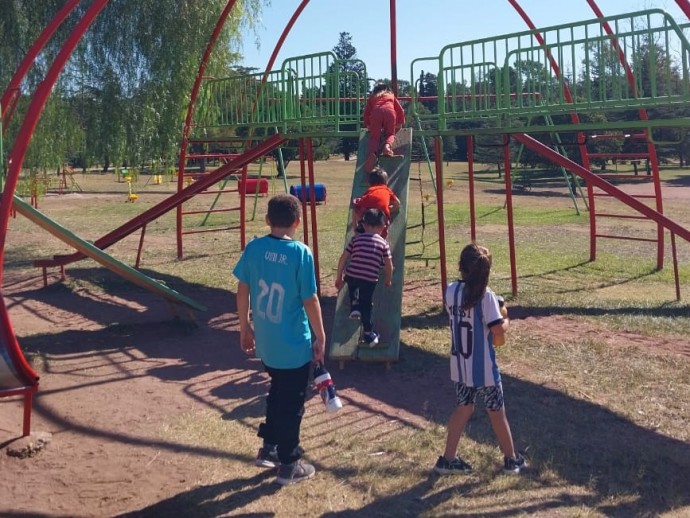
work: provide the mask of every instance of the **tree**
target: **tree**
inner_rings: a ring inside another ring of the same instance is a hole
[[[94,160],[103,164],[125,161],[136,164],[152,158],[162,158],[172,161],[177,153],[189,94],[205,47],[226,1],[182,2],[178,0],[117,0],[109,3],[82,39],[58,81],[48,103],[68,104],[72,110],[46,109],[42,118],[60,117],[53,122],[41,121],[34,138],[35,142],[42,142],[41,128],[80,129],[83,146],[80,154],[84,160]],[[24,55],[22,49],[27,49],[64,3],[53,0],[4,1],[0,14],[0,84],[6,84]],[[219,38],[206,70],[207,75],[224,76],[241,57],[239,51],[241,28],[253,26],[266,0],[238,0]],[[81,17],[88,5],[79,5],[68,21],[48,44],[32,69],[23,86],[22,94],[28,97],[42,79],[76,20]],[[41,155],[41,161],[57,166],[72,152],[59,142],[51,156]],[[16,132],[14,124],[8,136],[9,148]],[[22,112],[18,112],[15,120],[22,118]],[[27,159],[35,155],[30,150]]]
[[[338,85],[336,90],[340,99],[339,113],[352,113],[354,107],[359,105],[359,99],[365,97],[368,89],[365,64],[357,59],[357,52],[352,42],[352,36],[346,32],[341,32],[336,46],[332,49],[338,59],[330,73],[336,73]],[[345,160],[349,160],[352,153],[357,150],[358,139],[351,137],[342,137],[335,151],[343,154]],[[341,129],[348,131],[356,130],[356,123],[342,125]]]

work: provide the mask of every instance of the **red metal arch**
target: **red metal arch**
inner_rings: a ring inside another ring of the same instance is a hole
[[[109,1],[107,0],[94,0],[81,19],[75,26],[33,97],[8,159],[8,171],[0,204],[0,286],[2,282],[4,269],[4,248],[14,194],[27,149],[38,121],[52,89],[59,75],[80,39],[96,17]],[[12,391],[8,391],[4,394],[23,394],[25,398],[23,435],[28,435],[30,430],[31,396],[38,386],[38,376],[26,360],[17,341],[4,300],[0,301],[0,341],[9,354],[11,363],[17,377],[25,386]],[[37,42],[31,49],[39,51],[46,42]],[[52,32],[45,30],[42,34],[47,40]],[[26,71],[15,74],[19,82]],[[60,11],[66,17],[68,13],[66,8]],[[49,27],[52,31],[60,24],[56,22],[54,27]],[[34,56],[30,61],[24,60],[29,64],[33,62]],[[66,7],[73,7],[69,3]]]

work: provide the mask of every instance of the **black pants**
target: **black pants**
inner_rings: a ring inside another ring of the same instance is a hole
[[[310,376],[311,361],[300,367],[293,369],[277,369],[265,366],[266,372],[271,376],[271,385],[267,399],[266,418],[264,423],[260,424],[258,434],[267,443],[277,445],[277,451],[280,462],[284,464],[292,463],[301,457],[302,453],[300,446],[300,430],[304,409],[305,398]]]
[[[373,327],[371,319],[373,307],[373,295],[377,283],[347,276],[346,275],[345,280],[348,286],[348,290],[349,294],[351,311],[356,310],[360,311],[361,315],[361,321],[364,332],[369,332],[373,331]]]

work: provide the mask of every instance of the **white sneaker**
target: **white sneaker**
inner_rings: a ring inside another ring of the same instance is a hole
[[[368,333],[364,333],[364,339],[368,346],[372,347],[376,346],[379,342],[380,335],[373,331]]]

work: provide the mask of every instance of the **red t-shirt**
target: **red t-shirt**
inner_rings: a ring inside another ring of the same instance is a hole
[[[384,93],[386,94],[370,96],[367,101],[363,115],[363,120],[366,127],[370,127],[370,119],[372,111],[379,109],[383,109],[388,110],[395,115],[395,126],[402,126],[405,121],[405,113],[401,105],[392,93]]]
[[[393,191],[386,185],[376,185],[368,188],[362,197],[353,200],[353,204],[358,213],[362,213],[367,209],[378,209],[384,212],[389,222],[391,219],[390,206],[392,202],[396,197]]]

